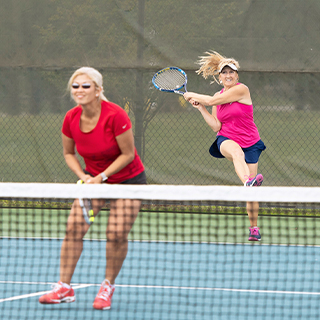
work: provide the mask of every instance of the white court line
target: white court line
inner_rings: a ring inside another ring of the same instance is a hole
[[[234,292],[251,293],[279,294],[284,294],[305,295],[320,295],[320,292],[312,292],[290,291],[263,290],[245,289],[221,288],[194,287],[165,286],[138,285],[116,285],[116,287],[146,289],[168,289],[179,290],[216,291]],[[3,299],[0,299],[0,303],[8,301],[12,301],[32,297],[37,296],[48,293],[50,291],[44,291],[12,297]],[[74,284],[73,288],[74,290],[92,286],[100,286],[100,284]],[[0,283],[23,284],[47,284],[49,283],[26,282],[2,281]]]
[[[218,288],[196,287],[190,287],[168,286],[154,286],[132,285],[116,285],[116,287],[123,287],[142,288],[146,288],[151,289],[149,288],[162,289],[168,289],[189,290],[193,290],[214,291],[221,291],[238,292],[259,293],[284,294],[288,294],[307,295],[320,295],[320,292],[306,292],[284,291],[264,290],[242,289],[222,288]]]
[[[11,301],[33,297],[45,294],[49,292],[50,292],[50,290],[48,291],[43,291],[29,294],[21,295],[3,299],[0,299],[0,303],[6,302],[7,301]],[[93,286],[93,284],[83,284],[85,285],[80,285],[73,287],[74,290],[83,288],[91,286]],[[1,281],[0,283],[4,283],[23,284],[36,284],[34,283],[16,282],[11,282]]]

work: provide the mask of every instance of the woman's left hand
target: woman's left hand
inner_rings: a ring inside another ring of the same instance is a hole
[[[87,179],[85,183],[88,184],[101,184],[103,182],[102,179],[101,175],[99,173],[98,175],[94,177],[89,177],[91,178]]]

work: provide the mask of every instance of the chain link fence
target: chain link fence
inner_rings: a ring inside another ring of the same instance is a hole
[[[254,107],[255,121],[267,149],[262,153],[259,163],[259,170],[265,177],[264,185],[315,186],[320,182],[320,155],[319,136],[320,113],[318,84],[320,80],[319,33],[320,4],[318,0],[274,0],[200,1],[102,0],[73,1],[50,0],[8,1],[1,0],[0,80],[1,182],[74,182],[76,178],[66,165],[62,155],[61,126],[66,111],[75,105],[66,91],[67,81],[76,68],[89,65],[96,68],[103,74],[105,93],[108,99],[118,104],[128,112],[133,122],[136,147],[145,165],[149,183],[162,184],[197,184],[201,185],[220,184],[234,185],[239,183],[232,164],[226,160],[212,158],[208,151],[216,134],[207,126],[200,113],[178,95],[159,92],[152,86],[151,79],[156,71],[170,65],[181,67],[188,73],[188,90],[212,95],[221,88],[196,75],[196,61],[204,52],[213,49],[226,56],[236,58],[240,63],[239,79],[250,88]]]

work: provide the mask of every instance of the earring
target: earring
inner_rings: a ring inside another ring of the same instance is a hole
[[[222,84],[222,80],[218,81],[221,83],[219,84]]]

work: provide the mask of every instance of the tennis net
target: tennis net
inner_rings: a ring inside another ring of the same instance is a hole
[[[250,188],[231,186],[110,185],[88,185],[13,183],[0,183],[0,190],[0,288],[0,319],[182,319],[273,319],[320,319],[320,239],[318,232],[320,225],[320,188],[270,187]],[[39,297],[51,290],[50,286],[60,279],[60,254],[71,206],[75,198],[94,199],[107,199],[105,204],[84,238],[82,255],[76,266],[71,282],[76,298],[76,302],[51,305],[39,304]],[[112,308],[107,311],[94,310],[92,304],[105,276],[106,262],[106,227],[114,199],[141,199],[140,212],[129,234],[128,253],[115,283],[116,288],[112,301]],[[247,216],[246,201],[260,203],[258,224],[262,237],[261,241],[248,241],[250,221]]]

